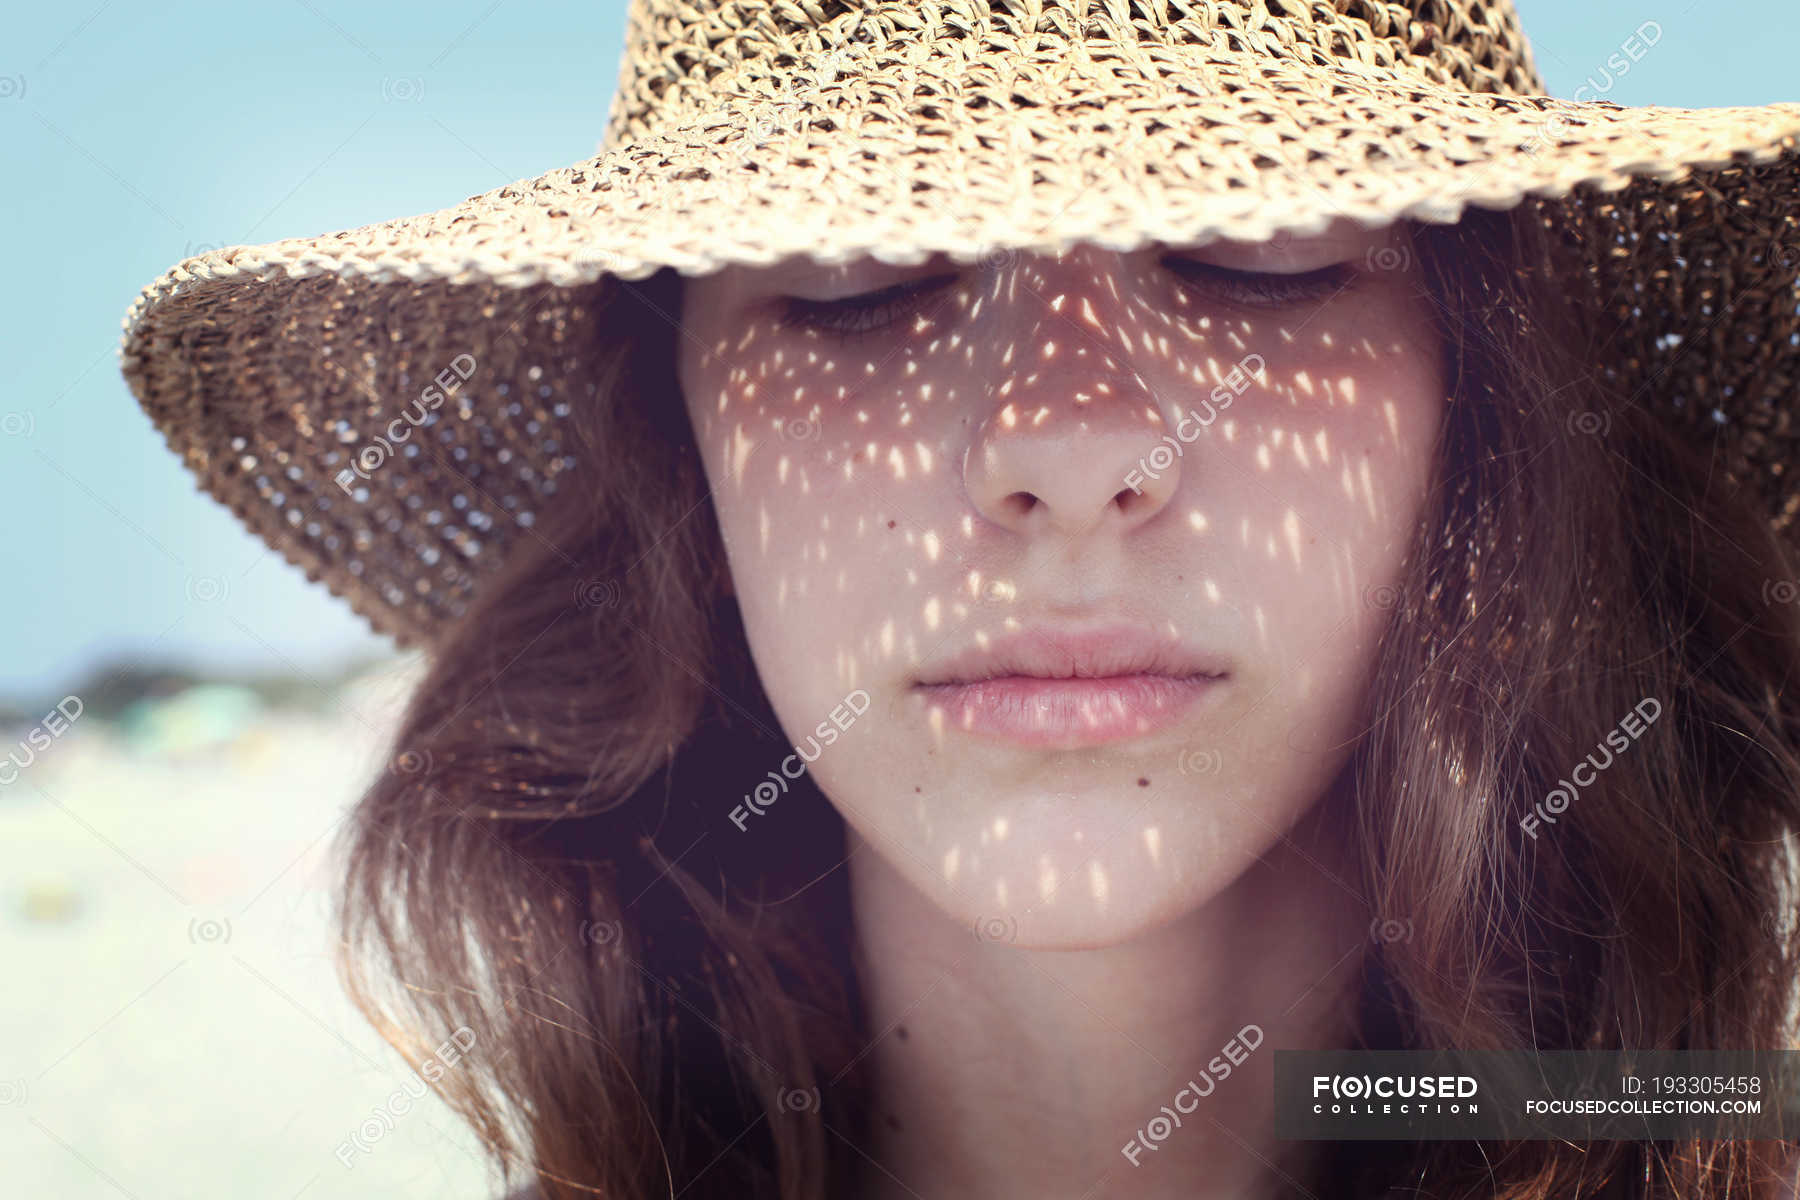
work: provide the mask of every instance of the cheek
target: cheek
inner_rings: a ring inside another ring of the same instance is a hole
[[[750,648],[772,705],[790,732],[807,731],[887,663],[906,660],[948,615],[943,570],[949,558],[942,540],[920,526],[924,488],[942,489],[943,453],[873,419],[886,407],[865,397],[863,404],[839,402],[838,370],[780,366],[803,356],[791,349],[734,373],[699,370],[686,377],[691,419],[699,442]]]
[[[1238,488],[1221,487],[1215,505],[1224,520],[1214,543],[1220,572],[1232,576],[1219,592],[1240,597],[1239,627],[1250,636],[1268,688],[1267,720],[1262,722],[1271,753],[1302,752],[1341,761],[1352,736],[1381,635],[1391,616],[1429,482],[1444,405],[1443,380],[1426,356],[1406,350],[1359,363],[1353,359],[1316,361],[1306,370],[1275,377],[1263,395],[1245,397],[1244,445],[1236,456]]]

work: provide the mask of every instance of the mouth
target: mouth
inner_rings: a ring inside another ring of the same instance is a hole
[[[1224,659],[1128,625],[1084,630],[1033,629],[963,653],[921,673],[913,689],[953,727],[969,733],[1040,748],[1076,748],[1147,736],[1189,716],[1199,701],[1218,692],[1231,675]]]

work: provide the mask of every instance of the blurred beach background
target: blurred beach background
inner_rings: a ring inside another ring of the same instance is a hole
[[[414,1070],[372,1032],[342,994],[331,961],[329,846],[361,789],[386,765],[394,723],[423,664],[394,650],[200,493],[136,407],[116,372],[119,323],[138,290],[189,253],[333,230],[431,209],[592,155],[606,119],[622,44],[624,2],[357,5],[335,0],[22,8],[8,13],[0,51],[0,130],[9,185],[0,196],[13,283],[0,294],[9,382],[0,399],[0,487],[10,584],[0,593],[0,957],[0,1196],[25,1198],[424,1197],[477,1200],[496,1194],[467,1130],[430,1096],[397,1113],[393,1093],[417,1085]],[[1517,2],[1552,95],[1708,107],[1793,100],[1799,19],[1776,0],[1643,4]]]

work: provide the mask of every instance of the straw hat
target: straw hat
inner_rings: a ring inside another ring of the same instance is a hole
[[[593,401],[597,356],[610,352],[599,301],[616,283],[672,267],[688,275],[795,255],[915,263],[938,251],[965,263],[1004,250],[1050,251],[1084,240],[1123,250],[1151,242],[1314,234],[1332,220],[1455,222],[1468,206],[1555,205],[1593,306],[1621,322],[1612,369],[1631,395],[1657,401],[1696,438],[1716,441],[1727,471],[1755,488],[1782,529],[1800,504],[1787,464],[1800,349],[1796,280],[1800,273],[1799,104],[1693,110],[1547,99],[1509,0],[633,0],[619,86],[598,156],[428,213],[329,234],[216,250],[181,262],[144,290],[126,316],[121,366],[134,394],[204,487],[279,551],[404,645],[431,640],[525,531],[573,460],[561,425],[574,406]],[[1650,52],[1660,32],[1651,21],[1622,42],[1614,73]]]

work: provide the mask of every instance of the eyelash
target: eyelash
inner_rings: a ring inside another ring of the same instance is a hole
[[[1252,308],[1273,308],[1328,296],[1343,287],[1353,275],[1353,269],[1345,262],[1298,274],[1282,274],[1237,270],[1170,255],[1162,260],[1183,282],[1205,288],[1231,303]],[[887,327],[916,308],[925,297],[955,281],[956,274],[944,274],[839,299],[824,301],[785,296],[780,309],[783,326],[814,330],[842,337],[853,337]]]
[[[784,298],[782,308],[783,324],[848,337],[883,328],[917,307],[924,296],[946,286],[958,277],[953,274],[944,274],[920,280],[904,282],[874,291],[835,300],[819,301],[793,297]]]
[[[1228,301],[1247,307],[1273,308],[1331,296],[1348,284],[1354,276],[1354,269],[1347,263],[1337,263],[1295,275],[1238,270],[1174,256],[1161,260],[1184,280],[1214,291]]]

